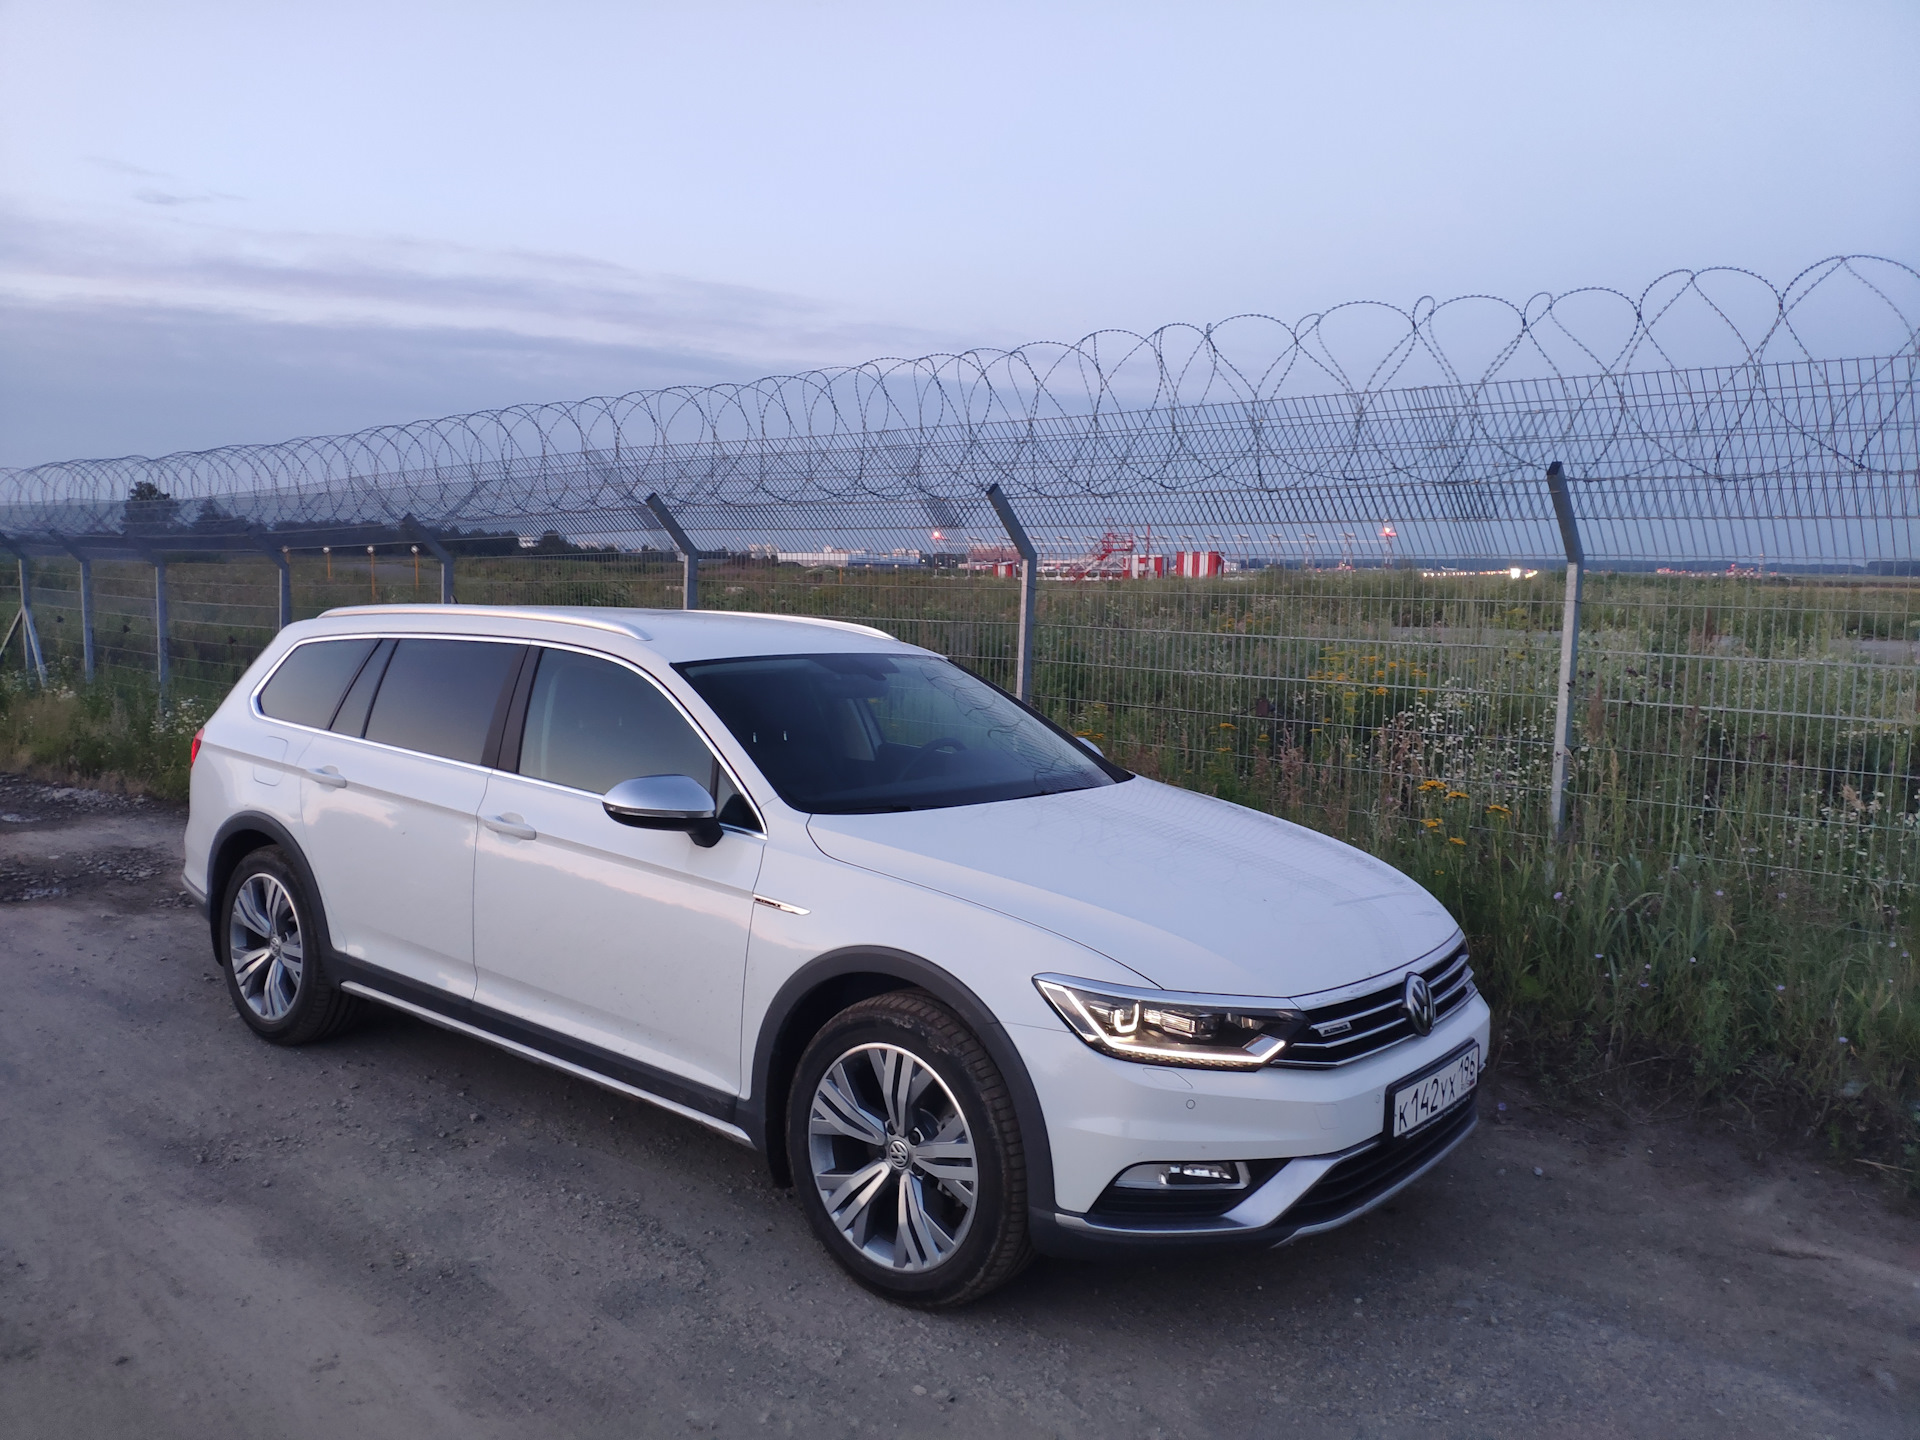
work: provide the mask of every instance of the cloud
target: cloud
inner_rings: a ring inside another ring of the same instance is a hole
[[[0,464],[271,440],[524,402],[685,383],[709,383],[940,347],[942,336],[869,321],[800,296],[633,270],[587,257],[500,251],[416,241],[260,232],[174,219],[113,225],[0,211]]]

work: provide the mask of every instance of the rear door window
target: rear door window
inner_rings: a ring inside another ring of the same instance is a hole
[[[276,670],[259,695],[260,710],[271,718],[320,729],[328,729],[345,691],[375,647],[375,640],[353,638],[307,642],[295,648]]]
[[[472,764],[486,763],[488,743],[506,709],[509,682],[517,672],[525,647],[513,644],[442,639],[408,638],[398,641],[379,686],[365,730],[365,739]]]

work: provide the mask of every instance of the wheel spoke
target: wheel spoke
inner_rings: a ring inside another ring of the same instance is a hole
[[[858,1247],[864,1246],[872,1223],[872,1203],[884,1187],[891,1173],[891,1168],[883,1158],[865,1165],[850,1175],[831,1173],[815,1176],[827,1210],[834,1224]],[[827,1188],[835,1182],[839,1182],[830,1194]]]
[[[277,955],[272,961],[261,987],[260,995],[266,1019],[277,1019],[287,1007],[282,983],[285,972]]]
[[[272,937],[272,923],[263,907],[259,892],[262,887],[260,876],[249,878],[237,895],[234,906],[234,913],[247,930],[265,940]]]
[[[234,959],[235,978],[244,989],[261,968],[273,955],[270,947],[263,946],[257,949],[245,952]]]
[[[922,1268],[939,1263],[954,1247],[954,1239],[928,1213],[921,1184],[917,1177],[904,1177],[900,1186],[899,1219],[895,1250],[895,1265]]]
[[[811,1119],[811,1132],[815,1134],[837,1133],[878,1148],[886,1144],[885,1124],[868,1111],[855,1096],[846,1074],[844,1062],[835,1064],[824,1078],[816,1092]]]

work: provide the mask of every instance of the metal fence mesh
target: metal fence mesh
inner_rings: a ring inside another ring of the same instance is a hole
[[[165,561],[171,692],[204,703],[218,695],[274,633],[281,561],[297,618],[337,605],[438,600],[442,553],[467,603],[678,606],[683,568],[650,496],[698,546],[701,607],[821,615],[876,625],[1013,687],[1021,632],[1018,555],[985,492],[998,485],[1034,542],[1041,577],[1031,639],[1034,702],[1129,766],[1353,834],[1428,834],[1440,845],[1473,825],[1545,835],[1567,560],[1543,472],[1564,461],[1588,563],[1569,782],[1575,833],[1620,851],[1706,856],[1847,882],[1908,885],[1920,878],[1920,344],[1900,308],[1920,276],[1887,262],[1835,261],[1786,287],[1739,364],[1670,368],[1646,295],[1609,363],[1546,377],[1500,378],[1518,354],[1544,355],[1573,298],[1522,311],[1519,336],[1479,378],[1463,380],[1436,344],[1443,307],[1407,313],[1404,335],[1360,384],[1323,357],[1326,316],[1260,351],[1242,326],[912,362],[764,382],[505,411],[348,436],[142,460],[72,462],[0,475],[0,530],[24,560],[43,649],[55,675],[80,668],[79,554],[91,557],[98,666],[107,676],[155,673],[155,566]],[[1897,318],[1879,358],[1808,359],[1809,296],[1857,280]],[[1423,356],[1435,384],[1403,382]]]

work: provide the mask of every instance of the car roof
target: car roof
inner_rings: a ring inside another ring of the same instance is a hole
[[[350,623],[315,627],[331,633],[350,633],[399,626],[428,633],[495,634],[510,638],[561,640],[565,628],[628,638],[670,663],[742,656],[832,652],[906,652],[920,649],[874,628],[825,618],[729,611],[639,609],[616,607],[455,605],[359,605],[328,610],[319,620]],[[578,643],[592,643],[583,634]]]

